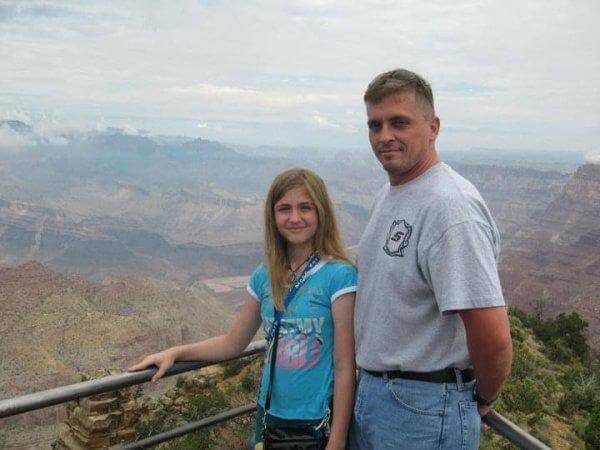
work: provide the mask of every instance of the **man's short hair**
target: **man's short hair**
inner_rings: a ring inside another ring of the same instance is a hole
[[[433,118],[435,114],[433,95],[430,84],[423,78],[414,72],[404,69],[397,69],[382,73],[375,77],[368,86],[364,96],[365,103],[378,103],[390,95],[398,94],[410,91],[415,93],[417,100],[420,100],[423,105],[426,116]]]

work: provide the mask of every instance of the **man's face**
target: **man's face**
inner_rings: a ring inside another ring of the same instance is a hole
[[[439,129],[439,119],[435,117],[431,119],[427,118],[425,112],[425,106],[418,101],[413,90],[397,94],[393,94],[376,103],[367,103],[367,110],[369,134],[369,139],[375,155],[389,175],[391,179],[399,177],[411,170],[414,166],[435,154],[435,142]]]

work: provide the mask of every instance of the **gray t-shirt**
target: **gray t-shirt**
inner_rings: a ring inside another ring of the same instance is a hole
[[[430,371],[451,367],[466,368],[471,366],[466,341],[465,328],[456,310],[501,306],[505,305],[498,276],[497,261],[499,254],[499,233],[486,205],[476,188],[469,182],[444,163],[438,163],[416,179],[399,186],[385,185],[377,196],[358,250],[358,287],[355,314],[355,334],[358,365],[365,369],[377,371],[397,370]]]

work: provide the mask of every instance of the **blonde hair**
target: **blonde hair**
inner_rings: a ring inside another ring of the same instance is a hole
[[[324,182],[315,172],[305,169],[295,168],[283,172],[276,176],[270,187],[265,204],[264,214],[265,236],[265,251],[273,298],[275,306],[278,311],[284,311],[283,297],[287,284],[287,275],[286,270],[289,264],[287,253],[287,243],[277,229],[274,211],[275,204],[289,191],[296,188],[304,188],[316,208],[318,220],[318,224],[313,243],[314,250],[318,252],[322,259],[326,257],[352,264],[347,255],[342,244],[332,203]]]

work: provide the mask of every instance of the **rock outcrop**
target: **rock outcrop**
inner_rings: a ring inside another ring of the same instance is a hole
[[[59,437],[53,446],[53,450],[79,450],[115,447],[119,444],[133,440],[136,434],[138,421],[144,409],[135,401],[134,392],[131,387],[117,391],[94,395],[67,404],[67,418],[65,422],[60,428]],[[98,372],[91,375],[82,377],[80,381],[85,381],[102,376],[111,375],[108,371],[104,373]]]
[[[66,420],[60,425],[57,440],[52,444],[53,450],[116,449],[121,444],[152,435],[162,431],[166,424],[168,429],[231,408],[255,401],[261,366],[261,358],[254,357],[248,362],[237,361],[233,364],[240,364],[239,373],[229,377],[220,365],[210,366],[191,373],[179,376],[175,385],[169,388],[157,397],[152,398],[143,394],[143,385],[89,397],[68,403],[66,407]],[[245,430],[239,430],[236,438],[229,430],[240,425],[229,422],[224,425],[219,441],[223,446],[218,448],[242,448],[240,443],[248,440],[252,416],[241,418]],[[111,374],[107,371],[99,371],[82,376],[82,381]],[[211,432],[220,433],[212,427]]]

